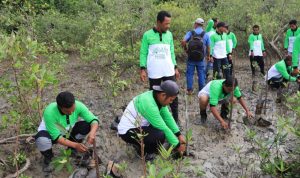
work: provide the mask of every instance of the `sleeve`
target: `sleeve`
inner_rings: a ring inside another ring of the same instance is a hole
[[[170,49],[171,53],[171,58],[174,65],[175,67],[177,65],[175,57],[174,44],[173,37],[171,33]]]
[[[211,42],[210,43],[210,38],[208,34],[205,34],[204,37],[205,41],[204,39],[205,42],[205,45],[208,46],[210,46]]]
[[[163,107],[160,112],[162,117],[166,124],[172,131],[175,134],[179,132],[180,132],[180,131],[175,121],[168,108],[169,107]]]
[[[248,39],[249,47],[250,45],[250,50],[253,51],[254,47],[254,43],[252,35],[250,35]]]
[[[52,140],[55,141],[61,137],[61,133],[59,129],[57,127],[56,122],[52,115],[48,114],[45,112],[43,116],[46,128],[51,137]]]
[[[176,136],[170,128],[168,127],[160,114],[160,113],[157,106],[154,106],[150,103],[152,102],[144,102],[141,106],[139,110],[139,113],[154,127],[164,132],[165,135],[168,142],[174,146],[177,146],[179,142],[178,138]]]
[[[212,106],[216,106],[218,104],[219,100],[219,93],[220,95],[219,87],[216,87],[212,84],[214,83],[212,83],[209,90],[210,90],[209,104]]]
[[[142,39],[142,42],[140,50],[140,67],[146,68],[147,61],[148,51],[149,43],[148,45],[147,36],[145,32]]]
[[[284,49],[287,49],[288,48],[289,40],[289,34],[287,30],[285,37],[284,44]]]
[[[265,51],[264,42],[262,35],[261,37],[261,47],[262,51]]]
[[[210,54],[213,55],[214,48],[215,44],[214,37],[216,35],[211,35],[210,40]]]
[[[184,37],[184,41],[188,42],[190,40],[192,33],[191,35],[191,31],[188,31]]]
[[[226,39],[226,50],[227,54],[231,53],[230,45],[229,42],[229,38],[227,34]]]
[[[240,90],[238,86],[237,86],[234,91],[234,95],[236,98],[240,98],[242,95]]]
[[[275,66],[278,71],[283,77],[284,78],[289,81],[292,81],[293,82],[297,80],[295,77],[291,76],[290,75],[287,70],[286,66],[284,65],[280,65],[280,63],[277,63]]]
[[[82,118],[87,122],[91,124],[96,123],[100,124],[99,123],[99,121],[97,117],[90,111],[89,110],[83,103],[77,101],[76,103],[76,107],[78,107],[79,115]]]
[[[300,37],[297,37],[294,43],[292,57],[292,66],[294,67],[298,67],[299,60],[300,46]]]
[[[237,39],[235,34],[233,32],[233,40],[232,38],[233,42],[233,48],[236,48],[237,44]]]

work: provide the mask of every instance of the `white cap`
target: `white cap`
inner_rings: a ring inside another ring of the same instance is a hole
[[[201,18],[197,18],[195,22],[197,24],[204,24],[204,20]]]

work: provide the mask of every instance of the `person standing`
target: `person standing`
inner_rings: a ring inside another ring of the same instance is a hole
[[[260,29],[258,25],[254,25],[252,29],[253,29],[253,33],[249,36],[248,41],[250,48],[249,57],[250,55],[250,63],[252,74],[252,76],[255,76],[255,66],[254,62],[256,62],[260,68],[260,71],[262,75],[265,75],[264,66],[264,58],[266,55],[266,54],[264,46],[263,38],[261,34],[259,32]]]
[[[226,31],[229,43],[229,53],[232,54],[235,49],[237,45],[237,39],[234,33],[229,30],[229,26],[228,25],[224,26],[226,27]],[[229,61],[230,67],[230,74],[232,75],[233,68],[234,66],[233,67],[232,57]]]
[[[198,76],[198,88],[199,92],[205,85],[205,83],[206,75],[205,70],[206,61],[211,61],[210,60],[210,41],[209,37],[203,29],[204,20],[201,18],[197,18],[194,24],[194,29],[186,33],[183,40],[181,41],[182,46],[187,53],[188,54],[187,65],[186,73],[187,89],[188,94],[191,94],[193,90],[193,80],[194,72],[195,68],[196,68]]]
[[[296,38],[296,35],[297,37],[300,33],[300,29],[297,26],[297,21],[295,20],[291,20],[289,23],[290,29],[287,30],[284,42],[284,47],[286,54],[291,55],[292,55],[294,42]]]
[[[171,16],[168,12],[164,11],[160,11],[157,16],[157,22],[155,27],[145,32],[143,36],[140,51],[140,77],[143,82],[145,82],[148,75],[150,90],[153,90],[153,85],[160,85],[162,81],[170,80],[174,81],[180,77],[180,74],[178,70],[176,61],[175,57],[173,37],[171,32],[169,31],[171,20]],[[170,106],[172,111],[172,114],[176,122],[178,122],[178,98],[176,98]]]
[[[219,22],[217,25],[217,30],[215,34],[214,34],[210,37],[211,45],[211,50],[210,52],[213,58],[213,74],[214,78],[219,79],[221,79],[221,69],[223,73],[223,78],[225,78],[229,77],[230,73],[230,67],[228,62],[228,58],[231,59],[231,54],[229,50],[229,43],[226,32],[226,27],[225,29],[226,24],[223,22]]]

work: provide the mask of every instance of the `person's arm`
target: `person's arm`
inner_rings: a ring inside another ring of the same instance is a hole
[[[228,127],[228,125],[221,116],[216,107],[217,106],[210,106],[210,109],[213,115],[221,124],[224,129],[227,129]]]
[[[147,60],[148,52],[148,48],[149,46],[147,38],[147,33],[144,33],[142,40],[140,51],[140,68],[142,69],[146,69]]]
[[[274,65],[276,66],[275,67],[277,70],[283,77],[284,78],[289,81],[295,82],[297,79],[296,77],[290,76],[290,75],[287,70],[286,65],[283,63],[284,64],[278,63]]]
[[[261,48],[262,52],[265,52],[265,50],[263,38],[261,34]]]
[[[210,45],[211,45],[210,41],[210,37],[206,34],[204,35],[206,50],[206,54],[207,58],[206,56],[207,60],[210,60]]]
[[[243,98],[244,97],[240,97],[238,100],[241,105],[245,111],[248,117],[251,116],[252,116],[252,115],[247,106]]]
[[[226,35],[226,51],[228,55],[231,55],[230,43],[229,40],[228,35]]]
[[[284,42],[284,49],[287,50],[289,43],[289,29],[286,33],[285,39]]]
[[[164,132],[166,138],[170,144],[177,148],[179,145],[180,147],[179,141],[175,134],[173,132],[166,124],[161,116],[158,108],[157,105],[149,101],[145,101],[135,100],[135,106],[139,106],[138,109],[139,114],[141,114],[153,127],[158,129]],[[138,102],[143,102],[142,104]]]
[[[210,55],[213,55],[214,48],[215,44],[214,37],[215,35],[214,34],[210,36]]]
[[[63,137],[61,137],[57,140],[57,144],[58,143],[65,146],[73,148],[80,152],[85,152],[89,149],[84,145],[80,143],[74,142],[73,142]]]
[[[174,47],[173,37],[171,32],[169,32],[171,36],[170,47],[170,49],[172,61],[176,69],[177,66],[175,54]]]
[[[191,37],[191,31],[189,31],[189,33],[188,31],[181,42],[181,45],[186,52],[187,52],[187,44]]]
[[[249,48],[250,46],[250,51],[253,52],[254,48],[254,44],[253,35],[251,34],[248,38]]]
[[[235,49],[237,45],[237,39],[235,34],[233,33],[232,32],[233,37],[232,41],[233,39],[233,48]]]
[[[176,136],[176,133],[180,132],[179,128],[170,112],[169,111],[168,107],[163,107],[160,111],[161,116],[163,120],[164,120],[166,124],[172,131]]]
[[[293,69],[297,69],[299,61],[300,45],[300,37],[298,36],[295,40],[293,48],[292,59],[292,65]]]
[[[88,135],[88,143],[92,145],[95,139],[96,133],[98,129],[99,125],[99,121],[97,117],[90,111],[89,110],[84,104],[78,101],[76,101],[76,106],[78,110],[79,114],[79,116],[85,120],[86,122],[90,123],[91,127],[90,131]]]

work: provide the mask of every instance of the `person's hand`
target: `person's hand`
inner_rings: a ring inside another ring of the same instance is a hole
[[[299,70],[300,69],[297,68],[293,69],[292,74],[293,76],[297,76],[299,74]]]
[[[254,115],[249,111],[246,112],[247,118],[249,118],[250,119],[254,117]]]
[[[186,145],[184,144],[180,144],[180,145],[177,149],[177,151],[181,153],[182,155],[184,151],[185,153],[186,149]]]
[[[229,127],[228,123],[223,120],[222,122],[221,120],[221,124],[224,129],[228,129]]]
[[[232,55],[230,53],[228,56],[229,61],[230,60],[232,60]]]
[[[263,57],[266,57],[266,52],[263,52]]]
[[[147,74],[145,69],[141,69],[140,73],[140,77],[142,82],[145,82],[147,77]]]
[[[179,142],[182,144],[186,144],[186,143],[185,139],[183,135],[179,135],[178,138]]]
[[[210,61],[210,56],[206,56],[206,61]]]
[[[252,52],[250,53],[251,57],[254,57],[254,52]]]
[[[210,62],[213,63],[214,61],[213,57],[210,57]]]
[[[180,76],[179,70],[176,68],[175,71],[175,76],[176,80],[179,80]]]
[[[77,151],[82,153],[87,151],[88,149],[86,146],[80,143],[76,143],[75,148]]]
[[[95,135],[93,134],[89,134],[88,136],[88,140],[86,141],[90,144],[93,144],[95,140]]]

